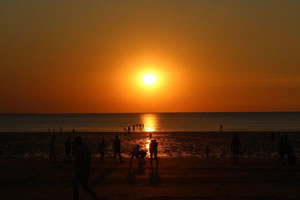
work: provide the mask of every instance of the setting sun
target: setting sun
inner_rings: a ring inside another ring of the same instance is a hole
[[[145,74],[142,79],[142,80],[145,85],[154,85],[157,81],[157,77],[155,75],[148,73],[149,74]]]

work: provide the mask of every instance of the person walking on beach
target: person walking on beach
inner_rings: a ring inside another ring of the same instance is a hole
[[[56,136],[52,136],[49,146],[50,152],[49,159],[51,164],[52,162],[56,163],[56,151],[55,142]]]
[[[75,165],[75,174],[73,184],[73,190],[74,200],[78,200],[79,198],[79,185],[82,185],[82,188],[87,192],[94,198],[92,199],[98,199],[98,197],[94,191],[89,187],[88,183],[90,174],[91,164],[91,154],[87,145],[83,142],[82,138],[78,136],[78,137],[75,138],[74,145]]]
[[[106,146],[104,138],[102,138],[102,140],[98,142],[98,151],[100,155],[100,159],[103,163],[104,160],[104,157],[106,149]]]
[[[221,123],[220,125],[220,130],[221,134],[223,130],[223,125]]]
[[[121,144],[120,144],[121,142],[118,136],[116,136],[114,142],[113,141],[114,155],[114,159],[115,161],[118,154],[120,161],[121,162],[122,162],[121,151]]]
[[[68,137],[64,144],[65,148],[65,152],[64,163],[71,163],[71,149],[72,145],[71,141],[71,137]]]
[[[231,148],[233,156],[233,160],[238,160],[240,151],[240,140],[237,134],[234,134],[231,145]]]

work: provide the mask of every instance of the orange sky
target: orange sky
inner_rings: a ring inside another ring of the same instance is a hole
[[[0,51],[0,113],[16,112],[20,113],[133,112],[204,112],[243,111],[300,111],[300,37],[300,3],[296,1],[215,1],[116,1],[112,2],[100,1],[76,3],[67,1],[47,2],[35,0],[21,1],[7,1],[0,1],[0,36],[1,40]],[[141,84],[141,76],[148,71],[158,75],[158,81],[155,87],[146,87]]]

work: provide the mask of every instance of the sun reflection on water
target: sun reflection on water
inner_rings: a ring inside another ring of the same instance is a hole
[[[145,131],[148,132],[152,132],[156,131],[157,123],[157,116],[154,114],[145,114],[143,115],[142,116],[142,120],[144,124],[145,127],[144,128]]]

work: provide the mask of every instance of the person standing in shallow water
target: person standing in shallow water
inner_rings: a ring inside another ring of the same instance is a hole
[[[157,144],[156,140],[151,140],[150,145],[150,159],[152,164],[153,156],[156,161],[158,160],[157,155],[158,149],[157,151],[158,147],[158,142]]]
[[[233,156],[233,160],[238,160],[240,151],[240,140],[237,134],[234,134],[231,145],[232,154]]]
[[[121,144],[120,144],[121,142],[118,136],[116,136],[114,142],[113,141],[114,155],[114,159],[115,161],[118,154],[120,161],[121,162],[122,162],[121,151]]]
[[[94,191],[89,187],[88,183],[90,174],[91,164],[91,154],[88,147],[87,146],[83,141],[81,137],[76,137],[74,143],[74,148],[73,150],[75,158],[75,174],[73,182],[73,190],[74,200],[78,200],[79,198],[79,185],[82,185],[82,188],[87,192],[94,198],[92,199],[98,199],[98,197]]]
[[[50,152],[49,159],[51,164],[52,162],[56,163],[56,151],[55,142],[56,136],[52,136],[49,146]]]

